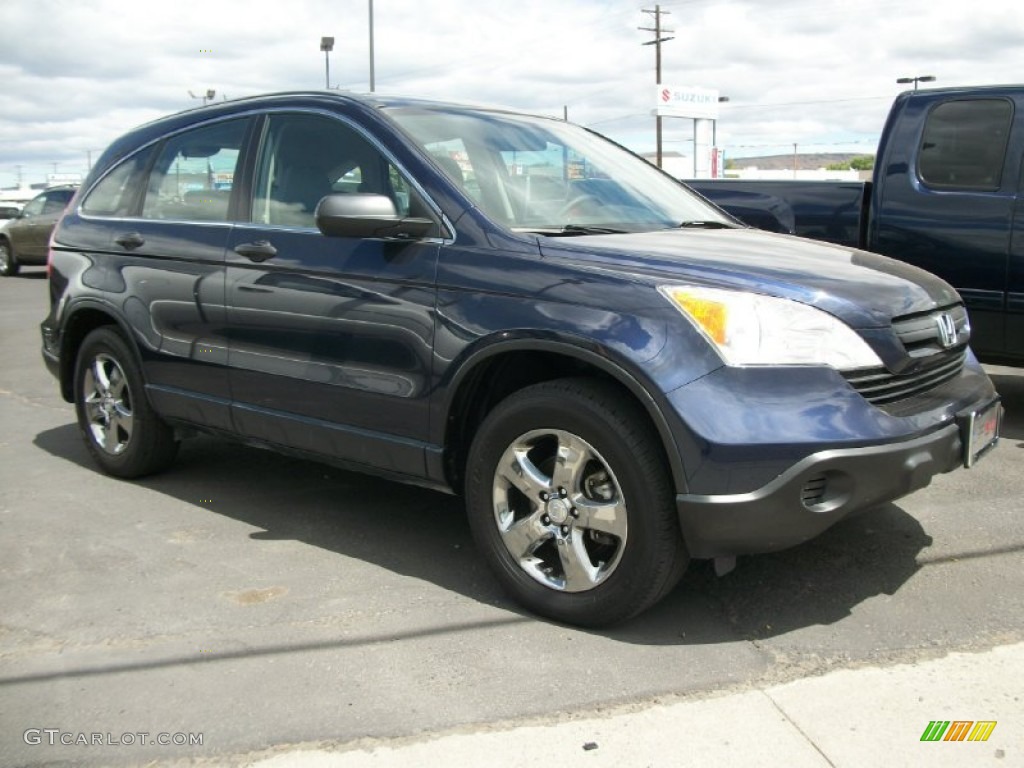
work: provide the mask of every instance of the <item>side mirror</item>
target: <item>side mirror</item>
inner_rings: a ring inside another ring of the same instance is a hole
[[[343,193],[327,195],[318,202],[315,213],[316,226],[326,236],[341,237],[397,239],[410,240],[426,237],[436,230],[436,223],[430,219],[399,216],[392,200],[384,195],[372,193]]]

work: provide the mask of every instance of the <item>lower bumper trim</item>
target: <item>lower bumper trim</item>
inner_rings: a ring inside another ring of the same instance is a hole
[[[724,495],[679,494],[676,499],[681,528],[691,557],[709,558],[776,551],[797,545],[818,535],[845,517],[876,505],[894,500],[927,486],[935,475],[947,472],[963,465],[963,448],[960,429],[955,423],[907,442],[859,448],[826,450],[808,456],[762,488],[748,493]]]

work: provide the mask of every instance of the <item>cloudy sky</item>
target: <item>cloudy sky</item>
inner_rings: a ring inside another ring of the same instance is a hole
[[[217,99],[324,86],[324,56],[318,48],[321,35],[337,38],[330,62],[332,87],[366,92],[369,86],[368,0],[172,0],[162,3],[139,0],[0,0],[0,95],[0,185],[41,181],[50,173],[84,172],[90,159],[125,130],[153,118],[199,104],[189,96],[214,88]],[[799,151],[873,152],[899,76],[935,75],[939,86],[1024,82],[1024,2],[1017,0],[669,0],[660,3],[673,39],[663,45],[663,83],[712,88],[729,97],[717,126],[718,142],[732,157]],[[570,120],[598,129],[640,152],[654,149],[654,48],[641,44],[654,36],[637,28],[652,26],[654,4],[622,0],[374,0],[376,91],[508,106],[560,117],[567,106]],[[691,121],[676,119],[665,121],[665,149],[690,154]]]

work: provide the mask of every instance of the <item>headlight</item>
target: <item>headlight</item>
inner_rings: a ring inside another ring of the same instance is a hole
[[[683,285],[659,286],[659,291],[668,299],[712,342],[727,365],[826,365],[842,370],[882,366],[880,359],[861,337],[835,317],[813,307],[793,301],[744,292]]]

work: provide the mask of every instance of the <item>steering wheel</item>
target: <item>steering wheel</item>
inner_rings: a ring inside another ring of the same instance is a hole
[[[581,194],[569,200],[559,211],[559,218],[564,219],[580,215],[580,213],[591,207],[600,207],[604,204],[599,198],[592,194]]]

